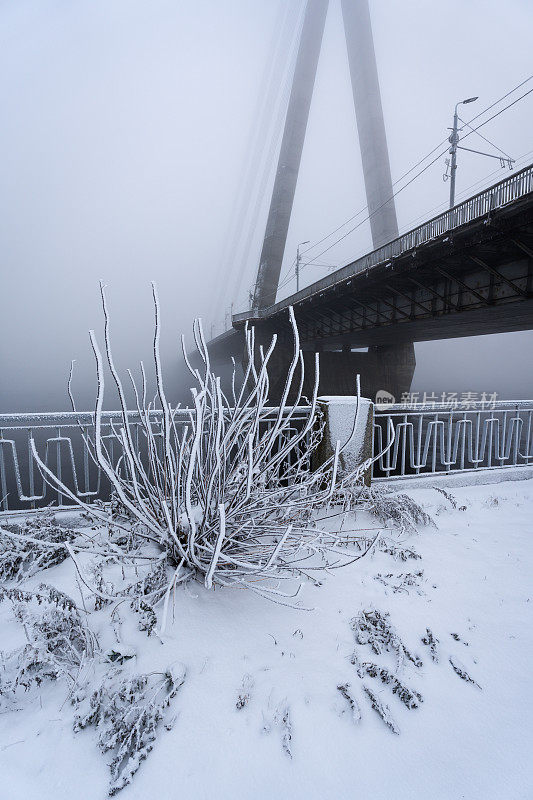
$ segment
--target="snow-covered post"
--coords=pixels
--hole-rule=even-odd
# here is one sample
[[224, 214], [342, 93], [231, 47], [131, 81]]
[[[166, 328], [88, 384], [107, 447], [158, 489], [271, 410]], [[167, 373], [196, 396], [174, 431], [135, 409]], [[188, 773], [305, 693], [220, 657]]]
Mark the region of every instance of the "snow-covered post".
[[[373, 423], [373, 402], [368, 399], [355, 396], [323, 396], [318, 398], [317, 405], [323, 416], [324, 424], [323, 438], [313, 457], [313, 469], [317, 468], [334, 454], [337, 442], [341, 444], [339, 459], [339, 469], [340, 475], [352, 473], [366, 460], [372, 457]], [[367, 469], [364, 474], [365, 485], [370, 485], [371, 477], [371, 470]]]

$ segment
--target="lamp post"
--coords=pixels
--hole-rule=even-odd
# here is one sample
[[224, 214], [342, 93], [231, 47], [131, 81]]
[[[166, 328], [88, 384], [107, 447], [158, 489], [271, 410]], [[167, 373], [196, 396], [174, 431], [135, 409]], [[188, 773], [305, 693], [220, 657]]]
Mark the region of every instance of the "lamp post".
[[296, 265], [295, 269], [296, 281], [296, 290], [298, 293], [299, 289], [300, 264], [301, 259], [300, 252], [300, 247], [311, 242], [309, 241], [305, 241], [298, 244], [297, 249]]
[[478, 99], [478, 97], [471, 97], [459, 102], [455, 106], [452, 132], [449, 138], [451, 145], [449, 152], [451, 156], [450, 173], [450, 201], [449, 206], [451, 210], [455, 203], [455, 180], [457, 165], [457, 146], [459, 141], [458, 128], [458, 115], [457, 110], [459, 105], [472, 103]]

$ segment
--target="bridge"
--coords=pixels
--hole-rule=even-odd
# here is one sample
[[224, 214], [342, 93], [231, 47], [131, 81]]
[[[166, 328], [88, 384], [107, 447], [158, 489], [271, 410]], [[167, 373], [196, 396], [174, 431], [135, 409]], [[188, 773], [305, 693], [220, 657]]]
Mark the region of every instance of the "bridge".
[[[276, 359], [271, 363], [273, 400], [281, 391], [293, 346], [287, 308], [294, 307], [305, 361], [312, 366], [311, 352], [328, 351], [321, 361], [321, 394], [354, 394], [354, 374], [361, 373], [362, 391], [369, 398], [384, 389], [397, 398], [409, 391], [415, 367], [414, 342], [521, 330], [533, 328], [533, 164], [525, 168], [406, 233], [399, 236], [373, 41], [368, 0], [341, 0], [367, 201], [374, 250], [284, 299], [276, 299], [327, 9], [329, 0], [308, 0], [301, 34], [270, 207], [250, 310], [232, 315], [232, 328], [210, 342], [212, 356], [222, 362], [243, 355], [244, 325], [254, 324], [258, 343], [270, 341], [273, 332], [278, 336]], [[460, 137], [450, 137], [451, 153]], [[310, 382], [313, 369], [305, 369]], [[452, 154], [452, 171], [457, 169]], [[365, 347], [368, 352], [352, 352]]]
[[[254, 309], [233, 316], [234, 338], [246, 323], [253, 324], [268, 337], [274, 332], [290, 346], [290, 332], [287, 309], [293, 305], [304, 351], [331, 351], [323, 362], [330, 393], [351, 393], [354, 369], [361, 371], [365, 391], [373, 397], [378, 389], [386, 389], [396, 396], [408, 390], [409, 370], [415, 364], [407, 359], [401, 362], [401, 343], [533, 329], [533, 164], [451, 209], [281, 301], [262, 309]], [[212, 343], [215, 348], [226, 347], [232, 336], [227, 334]], [[369, 353], [351, 353], [352, 348], [372, 347]], [[395, 359], [387, 363], [387, 348], [393, 348]]]
[[273, 305], [233, 315], [233, 326], [238, 329], [245, 323], [266, 323], [280, 330], [286, 321], [288, 306], [294, 306], [303, 349], [320, 350], [385, 345], [400, 341], [418, 341], [521, 330], [533, 328], [533, 164], [519, 172], [379, 248]]
[[[360, 373], [362, 394], [373, 400], [381, 389], [398, 399], [409, 390], [415, 367], [414, 342], [520, 330], [533, 328], [533, 164], [522, 169], [409, 231], [399, 235], [367, 0], [341, 0], [372, 242], [371, 251], [288, 297], [277, 300], [279, 282], [327, 10], [329, 0], [306, 0], [278, 163], [250, 309], [231, 316], [232, 328], [208, 343], [218, 374], [232, 356], [238, 363], [244, 351], [244, 327], [255, 325], [257, 344], [267, 343], [275, 333], [279, 341], [269, 364], [269, 408], [263, 408], [261, 424], [273, 429], [280, 412], [279, 404], [294, 346], [287, 309], [294, 308], [306, 370], [304, 393], [310, 398], [315, 352], [321, 350], [319, 394], [354, 395], [356, 373]], [[373, 414], [367, 416], [363, 447], [375, 456], [371, 480], [409, 479], [413, 476], [441, 476], [498, 469], [530, 475], [533, 464], [533, 401], [476, 401], [469, 398], [454, 403], [374, 404]], [[95, 435], [97, 421], [93, 411], [0, 415], [0, 512], [67, 504], [74, 498], [84, 502], [109, 499], [111, 487], [86, 445]], [[98, 421], [112, 463], [126, 469], [120, 428], [127, 420], [134, 449], [147, 474], [153, 475], [154, 464], [164, 461], [165, 434], [164, 413], [150, 404], [147, 409], [104, 411]], [[172, 412], [173, 429], [178, 439], [191, 427], [195, 409], [175, 407]], [[293, 427], [301, 430], [311, 409], [305, 401], [288, 413]], [[34, 461], [33, 446], [63, 485], [49, 484]], [[343, 407], [342, 423], [350, 400], [334, 398], [330, 405]], [[147, 445], [146, 423], [151, 431], [153, 449]], [[385, 447], [392, 429], [396, 433], [390, 447]], [[332, 439], [330, 410], [326, 434]], [[208, 429], [214, 417], [203, 417]]]

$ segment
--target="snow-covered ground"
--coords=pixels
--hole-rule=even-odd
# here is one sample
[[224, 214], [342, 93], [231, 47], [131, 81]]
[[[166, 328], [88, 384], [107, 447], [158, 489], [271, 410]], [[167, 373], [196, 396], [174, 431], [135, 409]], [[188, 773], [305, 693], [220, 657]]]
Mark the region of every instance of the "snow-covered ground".
[[[523, 800], [533, 797], [531, 665], [533, 661], [531, 582], [533, 559], [533, 480], [450, 489], [457, 506], [433, 488], [409, 489], [409, 494], [433, 517], [438, 527], [426, 526], [399, 538], [422, 557], [401, 562], [382, 550], [326, 577], [321, 586], [306, 585], [303, 602], [313, 610], [296, 610], [271, 603], [244, 590], [206, 590], [198, 585], [184, 586], [175, 594], [174, 617], [162, 642], [137, 630], [133, 618], [121, 628], [122, 641], [138, 654], [124, 668], [138, 673], [159, 670], [178, 660], [187, 668], [187, 677], [170, 708], [177, 718], [171, 731], [160, 730], [155, 746], [130, 785], [120, 793], [121, 800], [242, 799], [292, 798], [299, 800], [342, 798], [465, 800]], [[110, 774], [92, 728], [73, 734], [73, 710], [64, 684], [44, 685], [20, 696], [20, 711], [0, 712], [0, 800], [100, 800], [106, 797]], [[408, 709], [389, 685], [366, 673], [363, 664], [372, 662], [396, 672], [398, 652], [374, 653], [361, 634], [358, 642], [351, 623], [362, 611], [390, 613], [389, 620], [418, 666], [404, 654], [396, 677], [424, 698], [417, 709]], [[27, 582], [34, 586], [43, 580], [80, 599], [70, 559]], [[0, 650], [13, 648], [17, 633], [7, 602], [0, 606]], [[372, 707], [363, 685], [388, 707], [400, 734], [395, 736]], [[102, 642], [113, 643], [113, 634], [106, 608], [90, 616]], [[428, 628], [439, 641], [436, 662], [423, 640]], [[356, 527], [376, 527], [375, 518], [358, 511]], [[475, 682], [466, 682], [454, 669], [450, 659]], [[354, 699], [355, 713], [346, 695]]]

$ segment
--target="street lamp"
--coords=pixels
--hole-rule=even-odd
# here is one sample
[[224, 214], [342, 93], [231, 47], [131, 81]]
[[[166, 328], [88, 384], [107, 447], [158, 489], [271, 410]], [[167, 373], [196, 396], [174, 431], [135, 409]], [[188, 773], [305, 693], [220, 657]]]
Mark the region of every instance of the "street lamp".
[[455, 201], [455, 178], [457, 166], [457, 146], [459, 141], [458, 128], [458, 115], [457, 110], [459, 105], [472, 103], [478, 99], [477, 95], [476, 97], [471, 97], [459, 102], [455, 106], [452, 132], [449, 138], [451, 145], [449, 152], [451, 156], [450, 173], [450, 203], [449, 207], [453, 208]]
[[305, 241], [298, 244], [297, 249], [296, 265], [295, 269], [296, 281], [296, 290], [298, 293], [299, 289], [300, 264], [301, 257], [300, 254], [300, 247], [311, 242], [309, 241]]

